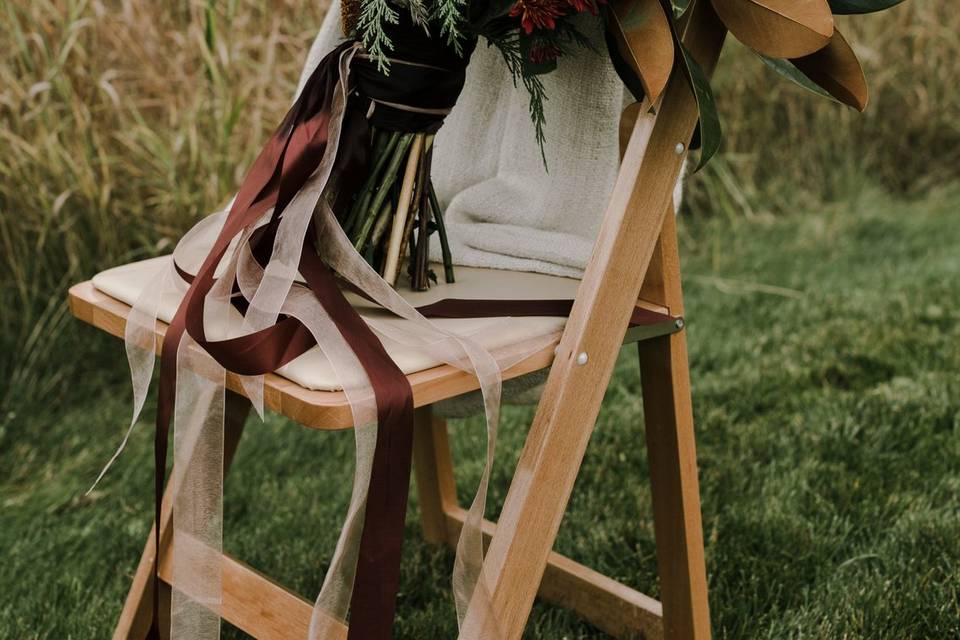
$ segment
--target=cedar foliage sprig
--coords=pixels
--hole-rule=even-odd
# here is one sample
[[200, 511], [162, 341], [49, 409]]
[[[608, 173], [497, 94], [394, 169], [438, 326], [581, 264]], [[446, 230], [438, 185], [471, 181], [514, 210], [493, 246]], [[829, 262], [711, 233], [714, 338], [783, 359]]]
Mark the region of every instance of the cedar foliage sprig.
[[529, 112], [535, 128], [535, 136], [545, 164], [546, 160], [544, 148], [546, 119], [544, 109], [544, 104], [547, 99], [546, 91], [539, 75], [528, 73], [521, 49], [519, 32], [515, 29], [491, 29], [486, 35], [490, 45], [495, 47], [499, 50], [516, 86], [521, 82], [529, 95]]
[[357, 32], [366, 51], [376, 62], [378, 70], [385, 75], [389, 73], [389, 62], [387, 58], [388, 53], [393, 47], [393, 43], [384, 28], [384, 24], [397, 24], [399, 20], [399, 14], [391, 5], [390, 0], [363, 0], [357, 23]]
[[[544, 105], [548, 98], [541, 78], [542, 74], [553, 69], [555, 65], [538, 68], [527, 59], [528, 52], [524, 50], [523, 41], [524, 35], [509, 20], [497, 19], [492, 21], [479, 30], [491, 46], [495, 46], [500, 52], [511, 75], [515, 86], [522, 84], [529, 95], [529, 111], [535, 130], [535, 136], [545, 168], [547, 164], [545, 153], [545, 131], [546, 119]], [[594, 54], [599, 53], [590, 38], [568, 21], [560, 21], [555, 30], [537, 35], [538, 45], [552, 47], [557, 53], [558, 58], [568, 55], [575, 48], [585, 49]]]
[[431, 18], [427, 7], [422, 0], [403, 0], [400, 4], [408, 9], [414, 23], [422, 26], [428, 30], [428, 24]]
[[466, 0], [436, 0], [432, 16], [440, 25], [440, 37], [447, 37], [447, 43], [453, 46], [457, 55], [463, 55], [462, 43], [464, 38], [463, 28], [467, 6]]

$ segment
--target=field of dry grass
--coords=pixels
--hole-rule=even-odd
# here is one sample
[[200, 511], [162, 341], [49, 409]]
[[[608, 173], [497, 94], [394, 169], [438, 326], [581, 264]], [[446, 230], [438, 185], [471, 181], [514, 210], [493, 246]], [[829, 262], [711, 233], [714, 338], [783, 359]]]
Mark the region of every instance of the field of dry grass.
[[323, 16], [319, 3], [259, 1], [217, 3], [218, 10], [210, 13], [203, 2], [148, 3], [135, 1], [35, 0], [28, 2], [0, 2], [0, 47], [6, 54], [0, 62], [0, 309], [0, 381], [0, 408], [55, 391], [77, 369], [58, 361], [54, 351], [71, 342], [50, 338], [70, 331], [63, 296], [68, 283], [86, 278], [105, 266], [166, 250], [192, 222], [220, 204], [237, 185], [249, 161], [287, 108], [307, 49]]

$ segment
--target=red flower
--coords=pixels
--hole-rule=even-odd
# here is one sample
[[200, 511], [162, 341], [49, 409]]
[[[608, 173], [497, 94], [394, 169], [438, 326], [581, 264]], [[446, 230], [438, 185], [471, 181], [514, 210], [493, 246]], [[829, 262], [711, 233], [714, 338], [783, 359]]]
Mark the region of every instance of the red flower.
[[596, 4], [591, 0], [568, 0], [568, 3], [573, 7], [575, 11], [580, 12], [589, 11], [593, 15], [597, 15], [598, 10]]
[[534, 29], [555, 29], [556, 23], [555, 19], [565, 15], [564, 7], [568, 4], [567, 0], [518, 0], [508, 14], [513, 17], [521, 16], [521, 24], [526, 34], [531, 34]]
[[547, 43], [534, 44], [530, 49], [529, 54], [530, 61], [535, 64], [541, 64], [551, 62], [558, 59], [562, 52], [560, 48], [555, 45]]

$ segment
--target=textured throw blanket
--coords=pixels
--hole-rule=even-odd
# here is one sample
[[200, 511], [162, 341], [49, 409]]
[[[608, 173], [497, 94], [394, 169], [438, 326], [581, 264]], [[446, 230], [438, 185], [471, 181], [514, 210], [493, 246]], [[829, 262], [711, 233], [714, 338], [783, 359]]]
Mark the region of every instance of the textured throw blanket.
[[[465, 90], [437, 137], [433, 174], [443, 206], [454, 259], [457, 264], [579, 277], [586, 265], [619, 168], [618, 131], [621, 110], [632, 99], [610, 65], [599, 33], [592, 33], [599, 54], [585, 50], [561, 60], [558, 70], [543, 77], [548, 99], [545, 104], [547, 169], [543, 163], [528, 110], [528, 93], [515, 85], [498, 51], [481, 43], [470, 61]], [[312, 47], [299, 84], [301, 88], [317, 63], [341, 41], [339, 2], [335, 0]], [[682, 188], [679, 183], [673, 197], [678, 206]], [[438, 243], [434, 243], [435, 259], [440, 260]]]

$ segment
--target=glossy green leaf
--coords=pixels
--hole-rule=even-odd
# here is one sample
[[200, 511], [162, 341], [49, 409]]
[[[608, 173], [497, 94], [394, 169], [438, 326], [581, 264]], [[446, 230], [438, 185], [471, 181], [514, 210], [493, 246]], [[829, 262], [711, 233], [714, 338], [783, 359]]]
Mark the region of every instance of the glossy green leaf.
[[701, 149], [698, 164], [695, 171], [701, 170], [719, 150], [722, 140], [722, 129], [714, 95], [708, 77], [699, 64], [686, 48], [681, 44], [684, 64], [696, 99], [700, 117], [699, 128], [699, 136]]
[[859, 14], [871, 13], [886, 10], [903, 2], [905, 0], [828, 0], [832, 13], [840, 15]]
[[[700, 149], [701, 153], [695, 172], [703, 168], [719, 149], [722, 139], [722, 131], [714, 95], [708, 77], [690, 52], [683, 46], [676, 20], [669, 20], [675, 50], [679, 52], [675, 57], [685, 78], [692, 90], [698, 106], [699, 118], [689, 148], [691, 150]], [[661, 0], [661, 4], [669, 15], [671, 0]]]
[[788, 60], [770, 58], [759, 54], [757, 54], [766, 65], [782, 76], [801, 87], [819, 96], [834, 100], [831, 94], [811, 80]]

